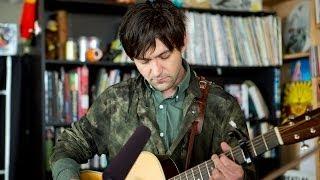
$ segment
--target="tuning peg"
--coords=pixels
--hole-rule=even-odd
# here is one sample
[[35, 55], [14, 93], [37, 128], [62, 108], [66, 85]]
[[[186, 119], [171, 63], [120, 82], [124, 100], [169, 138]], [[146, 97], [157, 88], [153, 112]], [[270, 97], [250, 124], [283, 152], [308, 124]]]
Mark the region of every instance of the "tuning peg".
[[305, 141], [303, 141], [301, 146], [300, 149], [304, 151], [309, 149], [309, 145], [306, 144]]
[[311, 119], [312, 118], [308, 115], [305, 115], [305, 120], [307, 120], [307, 121]]
[[290, 121], [294, 119], [295, 117], [295, 115], [291, 114], [288, 116], [288, 118]]
[[312, 107], [307, 107], [306, 110], [306, 112], [308, 112], [312, 111]]
[[289, 126], [291, 126], [295, 124], [292, 120], [296, 119], [294, 118], [296, 117], [292, 114], [291, 113], [288, 117], [289, 123], [288, 121]]

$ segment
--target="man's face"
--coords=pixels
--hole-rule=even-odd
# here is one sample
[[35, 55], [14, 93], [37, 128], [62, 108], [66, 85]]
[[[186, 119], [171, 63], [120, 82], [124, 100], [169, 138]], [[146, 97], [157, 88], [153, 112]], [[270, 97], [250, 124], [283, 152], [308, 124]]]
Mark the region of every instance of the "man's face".
[[[156, 45], [155, 49], [149, 49], [146, 53], [144, 58], [134, 58], [134, 62], [138, 70], [141, 74], [153, 87], [162, 92], [168, 90], [174, 89], [178, 83], [182, 80], [184, 72], [182, 64], [181, 50], [179, 52], [176, 48], [171, 52], [160, 40], [156, 39]], [[184, 49], [182, 47], [182, 52]]]

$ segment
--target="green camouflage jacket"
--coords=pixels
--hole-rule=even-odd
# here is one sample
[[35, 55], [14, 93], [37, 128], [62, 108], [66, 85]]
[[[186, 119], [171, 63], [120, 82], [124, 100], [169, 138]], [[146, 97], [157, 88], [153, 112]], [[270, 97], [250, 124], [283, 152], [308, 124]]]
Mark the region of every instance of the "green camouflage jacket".
[[[125, 81], [110, 87], [101, 94], [93, 104], [86, 115], [76, 122], [72, 124], [71, 128], [64, 131], [59, 138], [51, 158], [51, 164], [62, 158], [70, 158], [79, 163], [84, 163], [95, 154], [107, 154], [111, 160], [118, 152], [132, 134], [136, 128], [142, 124], [151, 129], [151, 137], [143, 150], [149, 151], [157, 155], [168, 155], [175, 161], [181, 170], [184, 164], [187, 151], [188, 133], [193, 121], [198, 115], [198, 106], [195, 100], [201, 96], [198, 81], [193, 72], [191, 70], [191, 75], [190, 84], [186, 92], [185, 102], [183, 106], [183, 115], [182, 126], [176, 139], [168, 150], [166, 150], [163, 140], [160, 136], [159, 128], [156, 119], [155, 109], [151, 92], [147, 90], [142, 76]], [[237, 145], [237, 140], [229, 138], [228, 133], [231, 128], [229, 121], [234, 121], [241, 130], [247, 134], [247, 131], [243, 114], [236, 100], [219, 86], [213, 83], [209, 90], [203, 128], [201, 134], [195, 137], [193, 154], [191, 160], [190, 167], [209, 159], [213, 153], [221, 154], [220, 143], [224, 140], [232, 146]], [[252, 179], [254, 170], [252, 166], [248, 167], [244, 166], [246, 179]]]

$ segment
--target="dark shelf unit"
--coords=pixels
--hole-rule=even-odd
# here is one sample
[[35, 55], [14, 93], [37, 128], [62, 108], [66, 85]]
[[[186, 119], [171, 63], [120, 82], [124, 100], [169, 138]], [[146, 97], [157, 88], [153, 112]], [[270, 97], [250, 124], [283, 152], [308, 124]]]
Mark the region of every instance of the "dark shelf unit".
[[[128, 67], [135, 68], [134, 63], [115, 63], [111, 61], [107, 61], [89, 62], [82, 62], [77, 60], [73, 61], [61, 60], [45, 60], [46, 67], [47, 66], [82, 66], [86, 65], [87, 66], [108, 67]], [[256, 71], [265, 70], [269, 69], [280, 68], [280, 66], [213, 66], [203, 65], [191, 64], [191, 67], [195, 70], [208, 70], [217, 71], [217, 73], [224, 72], [232, 71], [234, 72], [235, 70], [241, 72], [239, 73], [244, 73], [248, 71]]]
[[[56, 9], [61, 8], [69, 10], [71, 12], [86, 12], [99, 13], [113, 13], [117, 14], [122, 13], [124, 14], [126, 11], [132, 4], [124, 3], [116, 3], [109, 0], [89, 0], [91, 1], [85, 0], [53, 0], [49, 2], [51, 3], [46, 4], [46, 8], [49, 9]], [[203, 12], [215, 14], [222, 14], [228, 16], [243, 16], [241, 17], [250, 16], [261, 16], [274, 15], [277, 13], [273, 11], [251, 11], [253, 12], [247, 11], [234, 10], [220, 9], [209, 9], [199, 8], [185, 7], [181, 7], [182, 10], [188, 11]]]
[[[40, 58], [33, 62], [35, 70], [38, 75], [34, 75], [35, 86], [39, 87], [39, 91], [36, 104], [38, 104], [37, 109], [40, 124], [42, 128], [42, 142], [35, 142], [43, 147], [39, 155], [44, 159], [44, 146], [45, 136], [44, 131], [46, 127], [51, 126], [58, 128], [61, 127], [70, 127], [70, 123], [45, 123], [45, 108], [44, 75], [45, 70], [59, 70], [62, 66], [66, 69], [70, 69], [81, 66], [87, 66], [89, 69], [89, 83], [95, 75], [97, 69], [102, 68], [110, 69], [117, 68], [124, 70], [131, 70], [136, 69], [133, 63], [114, 63], [110, 61], [101, 61], [94, 63], [75, 61], [57, 60], [45, 59], [45, 36], [44, 31], [47, 20], [58, 10], [66, 10], [68, 13], [69, 33], [72, 37], [77, 38], [83, 35], [86, 36], [93, 35], [102, 40], [102, 44], [109, 44], [116, 36], [117, 29], [120, 23], [121, 18], [130, 6], [130, 4], [119, 4], [106, 0], [44, 0], [38, 2], [39, 8], [39, 19], [40, 25], [43, 31], [40, 37], [37, 41], [40, 49]], [[209, 80], [212, 80], [219, 85], [223, 85], [227, 83], [240, 83], [247, 79], [251, 80], [257, 85], [264, 97], [271, 113], [270, 119], [259, 120], [253, 119], [247, 120], [255, 123], [264, 122], [269, 122], [273, 125], [279, 125], [279, 120], [276, 116], [276, 108], [274, 104], [274, 95], [276, 87], [274, 87], [275, 71], [279, 71], [281, 66], [272, 66], [262, 67], [258, 66], [248, 67], [213, 66], [199, 65], [190, 65], [199, 75], [207, 76]], [[202, 12], [230, 16], [242, 16], [240, 17], [255, 16], [261, 17], [270, 15], [274, 16], [275, 12], [262, 11], [258, 12], [236, 11], [212, 9], [181, 8], [186, 11]], [[279, 167], [280, 161], [275, 158], [265, 158], [259, 157], [256, 161], [258, 167], [263, 167], [266, 162], [274, 165], [267, 170], [257, 172], [262, 176], [271, 170]], [[46, 173], [44, 168], [40, 170], [36, 169], [43, 179], [48, 179], [51, 173]], [[39, 162], [43, 168], [45, 162]]]
[[106, 1], [98, 0], [89, 0], [91, 1], [83, 0], [52, 0], [47, 2], [45, 5], [46, 10], [53, 11], [51, 10], [63, 9], [73, 13], [79, 13], [100, 14], [118, 14], [123, 15], [127, 10], [130, 5], [129, 4], [117, 3], [112, 2], [105, 0]]
[[133, 63], [116, 63], [109, 61], [102, 61], [90, 63], [90, 62], [73, 61], [59, 60], [46, 60], [45, 62], [46, 66], [84, 66], [84, 65], [88, 66], [105, 67], [134, 67]]

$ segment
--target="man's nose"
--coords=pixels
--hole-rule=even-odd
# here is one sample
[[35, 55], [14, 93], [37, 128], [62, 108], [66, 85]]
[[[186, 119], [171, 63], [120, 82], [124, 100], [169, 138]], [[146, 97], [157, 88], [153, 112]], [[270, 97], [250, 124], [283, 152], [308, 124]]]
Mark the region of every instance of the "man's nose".
[[161, 75], [163, 69], [161, 63], [158, 59], [156, 59], [152, 61], [151, 68], [152, 75], [155, 77], [157, 77]]

